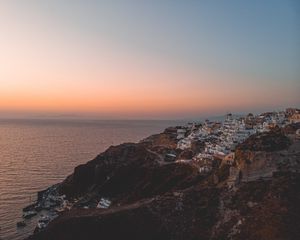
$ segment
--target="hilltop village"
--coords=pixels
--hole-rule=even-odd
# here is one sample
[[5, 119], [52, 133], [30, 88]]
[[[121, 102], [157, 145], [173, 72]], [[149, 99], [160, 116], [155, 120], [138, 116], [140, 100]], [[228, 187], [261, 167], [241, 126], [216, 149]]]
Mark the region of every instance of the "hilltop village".
[[[263, 113], [255, 116], [251, 113], [244, 117], [234, 117], [231, 113], [227, 114], [225, 120], [222, 122], [216, 122], [207, 120], [203, 123], [198, 124], [194, 123], [190, 123], [186, 126], [166, 129], [169, 132], [173, 132], [178, 140], [177, 149], [183, 150], [186, 154], [180, 154], [186, 158], [180, 160], [175, 153], [166, 154], [167, 159], [176, 159], [176, 162], [185, 162], [192, 161], [200, 165], [199, 172], [207, 172], [211, 170], [212, 166], [212, 159], [217, 158], [225, 161], [228, 163], [232, 163], [234, 159], [234, 153], [236, 146], [244, 141], [252, 135], [259, 133], [268, 132], [277, 128], [283, 128], [291, 124], [300, 122], [300, 109], [290, 108], [284, 111]], [[193, 146], [201, 146], [195, 154], [188, 151], [196, 148]], [[190, 156], [189, 159], [185, 156]]]
[[[73, 173], [62, 182], [38, 193], [38, 201], [24, 209], [24, 218], [37, 218], [37, 227], [33, 236], [27, 239], [79, 239], [97, 239], [101, 236], [106, 239], [193, 239], [300, 239], [299, 227], [288, 222], [300, 222], [299, 214], [294, 215], [290, 213], [299, 211], [300, 191], [300, 109], [290, 108], [284, 111], [263, 113], [256, 115], [250, 113], [245, 116], [238, 116], [228, 113], [223, 121], [205, 121], [201, 123], [189, 123], [184, 126], [168, 127], [164, 132], [150, 136], [137, 143], [126, 143], [116, 146], [112, 146], [92, 160], [75, 168]], [[274, 222], [270, 230], [269, 220]], [[118, 225], [118, 231], [114, 231]]]

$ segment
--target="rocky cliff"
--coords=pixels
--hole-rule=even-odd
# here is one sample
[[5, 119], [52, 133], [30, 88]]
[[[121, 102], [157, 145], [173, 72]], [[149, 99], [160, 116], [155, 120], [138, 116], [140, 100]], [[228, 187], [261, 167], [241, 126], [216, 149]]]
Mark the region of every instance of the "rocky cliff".
[[[153, 136], [137, 144], [129, 143], [111, 147], [91, 161], [75, 168], [74, 173], [58, 186], [61, 194], [66, 194], [69, 200], [76, 202], [70, 211], [66, 211], [43, 230], [28, 238], [32, 240], [41, 239], [49, 240], [118, 239], [172, 239], [176, 240], [205, 239], [300, 239], [300, 176], [299, 172], [300, 160], [300, 140], [291, 140], [281, 131], [277, 130], [272, 132], [255, 135], [236, 148], [236, 159], [232, 165], [216, 165], [211, 173], [207, 175], [201, 175], [195, 166], [185, 163], [165, 162], [163, 156], [164, 152], [176, 151], [176, 139], [169, 131]], [[95, 208], [102, 197], [108, 199], [113, 203], [107, 209]]]

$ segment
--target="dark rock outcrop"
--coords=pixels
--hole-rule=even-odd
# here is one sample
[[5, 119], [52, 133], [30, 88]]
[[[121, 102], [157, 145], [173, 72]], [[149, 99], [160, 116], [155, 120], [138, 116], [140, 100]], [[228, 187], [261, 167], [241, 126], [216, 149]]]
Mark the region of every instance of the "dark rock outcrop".
[[93, 188], [105, 185], [109, 182], [111, 178], [117, 174], [122, 174], [121, 170], [124, 171], [130, 166], [130, 171], [134, 172], [136, 167], [143, 169], [143, 167], [150, 168], [154, 167], [159, 164], [154, 161], [155, 155], [147, 151], [146, 148], [141, 145], [132, 143], [126, 143], [118, 146], [113, 146], [111, 147], [103, 153], [99, 155], [93, 160], [85, 164], [80, 165], [75, 168], [74, 173], [67, 178], [61, 185], [61, 192], [65, 193], [69, 197], [76, 197], [85, 194], [90, 191], [93, 191]]
[[81, 201], [81, 205], [90, 201], [96, 201], [101, 197], [107, 197], [114, 200], [115, 203], [137, 201], [137, 200], [150, 197], [164, 193], [173, 189], [179, 189], [185, 187], [197, 179], [198, 175], [198, 170], [194, 167], [190, 165], [180, 164], [171, 164], [159, 165], [159, 157], [152, 152], [148, 150], [141, 144], [127, 143], [112, 147], [86, 164], [76, 167], [74, 173], [65, 180], [60, 186], [60, 192], [67, 195], [69, 198], [85, 196], [85, 200]]
[[236, 150], [239, 151], [239, 150], [246, 151], [267, 151], [265, 152], [277, 151], [285, 149], [290, 145], [290, 140], [284, 134], [281, 130], [282, 129], [274, 129], [273, 131], [256, 134], [251, 136], [244, 142], [238, 146]]

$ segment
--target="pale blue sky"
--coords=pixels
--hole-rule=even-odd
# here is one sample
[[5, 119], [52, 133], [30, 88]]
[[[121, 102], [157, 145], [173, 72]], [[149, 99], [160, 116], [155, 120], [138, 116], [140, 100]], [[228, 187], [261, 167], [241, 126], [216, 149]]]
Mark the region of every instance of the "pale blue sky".
[[[69, 58], [88, 72], [91, 64], [97, 69], [97, 62], [106, 60], [111, 61], [118, 57], [132, 60], [134, 67], [129, 71], [135, 71], [141, 63], [145, 68], [149, 67], [149, 73], [161, 69], [168, 69], [168, 73], [173, 69], [181, 68], [185, 72], [191, 73], [194, 77], [175, 77], [170, 72], [168, 83], [164, 85], [166, 92], [171, 82], [184, 81], [192, 87], [200, 87], [203, 92], [208, 84], [208, 92], [212, 92], [213, 87], [229, 88], [224, 96], [237, 94], [236, 100], [232, 98], [228, 105], [223, 105], [219, 108], [214, 105], [211, 112], [204, 108], [181, 110], [179, 106], [171, 116], [179, 117], [184, 114], [194, 115], [198, 111], [218, 113], [225, 108], [235, 111], [275, 108], [300, 105], [300, 2], [295, 0], [260, 0], [246, 1], [241, 0], [215, 1], [144, 0], [95, 1], [89, 0], [13, 1], [0, 1], [6, 12], [1, 18], [2, 24], [8, 27], [1, 33], [21, 39], [30, 39], [30, 45], [24, 45], [25, 50], [30, 50], [37, 44], [49, 59], [54, 59], [58, 62], [71, 62]], [[240, 105], [232, 104], [245, 92], [245, 97], [251, 98], [250, 90], [257, 102], [250, 99]], [[97, 76], [89, 79], [77, 80], [99, 87]], [[135, 84], [129, 80], [118, 79], [114, 84]], [[151, 81], [141, 78], [140, 82], [151, 89]], [[72, 66], [63, 66], [65, 72], [69, 72], [72, 79]], [[132, 110], [132, 117], [138, 117], [139, 110]], [[56, 66], [49, 70], [49, 64], [44, 66], [46, 71], [55, 70]], [[212, 98], [207, 97], [199, 100], [210, 102]], [[2, 44], [3, 48], [9, 49], [14, 47]], [[202, 76], [212, 75], [215, 77], [206, 79]], [[157, 117], [164, 111], [160, 109], [159, 113], [152, 115]], [[144, 69], [141, 75], [146, 76], [148, 71]], [[169, 87], [175, 92], [180, 89]], [[65, 76], [61, 82], [67, 81]], [[98, 57], [105, 51], [102, 58]], [[10, 33], [10, 23], [13, 27]], [[153, 84], [158, 84], [154, 78]], [[53, 57], [53, 48], [56, 55]], [[264, 93], [267, 97], [264, 102]], [[146, 90], [141, 87], [139, 91]], [[110, 54], [114, 56], [110, 59]]]

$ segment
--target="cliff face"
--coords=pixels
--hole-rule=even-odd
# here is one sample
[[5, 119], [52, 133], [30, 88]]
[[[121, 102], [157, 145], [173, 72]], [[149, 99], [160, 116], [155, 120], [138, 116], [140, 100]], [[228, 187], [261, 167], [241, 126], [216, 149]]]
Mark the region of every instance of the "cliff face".
[[[292, 141], [279, 131], [256, 135], [247, 139], [244, 143], [237, 147], [235, 162], [231, 165], [216, 166], [210, 175], [200, 175], [198, 169], [192, 165], [180, 163], [169, 163], [162, 160], [161, 150], [174, 150], [174, 138], [166, 133], [161, 136], [155, 135], [137, 144], [130, 143], [112, 147], [86, 164], [78, 166], [73, 173], [60, 185], [59, 190], [70, 198], [76, 198], [80, 199], [71, 210], [66, 212], [49, 224], [46, 229], [34, 235], [28, 239], [78, 240], [89, 239], [172, 239], [176, 240], [203, 239], [300, 239], [300, 175], [298, 170], [300, 165], [300, 141]], [[113, 204], [107, 209], [95, 209], [96, 204], [103, 197], [110, 199]], [[81, 206], [89, 206], [90, 209], [82, 209]]]
[[272, 178], [273, 174], [279, 171], [286, 171], [295, 172], [299, 171], [300, 152], [299, 151], [300, 148], [299, 141], [294, 141], [286, 136], [283, 132], [279, 130], [251, 136], [243, 143], [236, 148], [235, 155], [235, 161], [236, 165], [234, 166], [239, 172], [239, 181], [251, 181], [268, 178]]
[[239, 151], [260, 151], [271, 152], [283, 150], [289, 147], [291, 143], [289, 139], [284, 133], [281, 129], [277, 128], [269, 132], [265, 132], [257, 134], [251, 136], [238, 146], [236, 150]]

